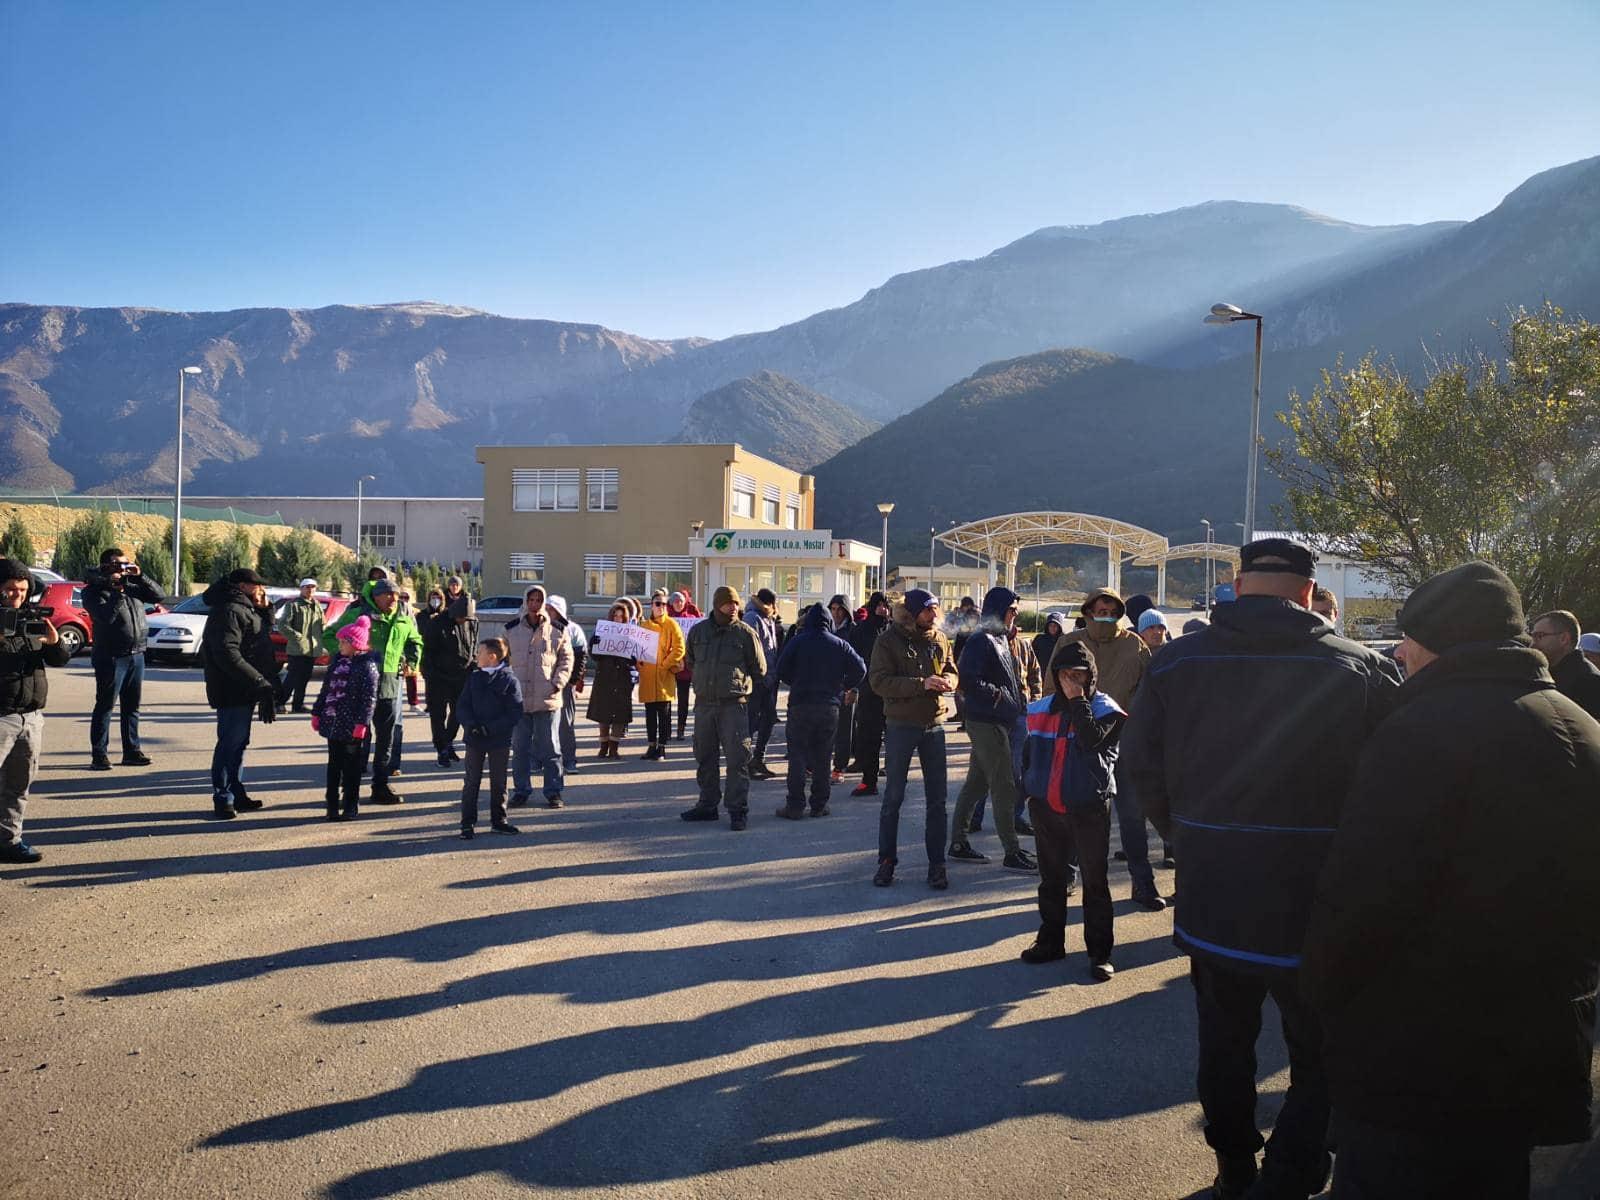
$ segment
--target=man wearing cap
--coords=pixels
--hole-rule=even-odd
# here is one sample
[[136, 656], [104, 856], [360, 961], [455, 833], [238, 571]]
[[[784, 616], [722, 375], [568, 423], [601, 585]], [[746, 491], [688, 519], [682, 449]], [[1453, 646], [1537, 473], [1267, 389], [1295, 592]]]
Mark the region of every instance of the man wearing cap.
[[36, 612], [22, 611], [38, 587], [25, 562], [0, 557], [0, 607], [9, 617], [0, 631], [0, 864], [29, 864], [41, 861], [42, 854], [23, 840], [23, 824], [30, 790], [39, 770], [44, 748], [44, 710], [48, 695], [47, 667], [65, 668], [71, 657], [52, 621]]
[[202, 635], [204, 677], [208, 704], [217, 712], [217, 738], [210, 767], [214, 810], [217, 819], [233, 819], [238, 811], [254, 811], [264, 807], [262, 802], [249, 796], [242, 781], [243, 758], [249, 743], [252, 717], [264, 700], [263, 719], [271, 717], [277, 689], [271, 643], [265, 636], [270, 615], [265, 601], [265, 580], [248, 568], [239, 568], [212, 586], [202, 596], [209, 610]]
[[1591, 1134], [1591, 1065], [1600, 942], [1600, 726], [1558, 690], [1523, 629], [1522, 603], [1510, 579], [1489, 563], [1472, 562], [1431, 578], [1410, 595], [1399, 616], [1406, 675], [1394, 711], [1367, 744], [1323, 869], [1304, 946], [1302, 986], [1323, 1022], [1336, 1151], [1334, 1196], [1385, 1199], [1469, 1196], [1481, 1200], [1529, 1196], [1531, 1146], [1585, 1142]]
[[[873, 690], [869, 680], [859, 688], [856, 710], [853, 758], [862, 776], [860, 784], [850, 793], [853, 797], [877, 796], [885, 717], [882, 697]], [[872, 593], [866, 606], [867, 616], [853, 624], [847, 639], [865, 664], [870, 664], [877, 639], [889, 626], [892, 614], [891, 605], [882, 591]]]
[[1600, 667], [1600, 632], [1583, 632], [1579, 640], [1579, 650], [1589, 662], [1597, 667]]
[[1266, 1153], [1256, 1196], [1303, 1197], [1317, 1194], [1326, 1182], [1328, 1098], [1319, 1024], [1299, 992], [1299, 966], [1316, 879], [1337, 828], [1361, 748], [1393, 703], [1396, 685], [1380, 655], [1336, 634], [1310, 607], [1316, 557], [1308, 548], [1287, 538], [1266, 538], [1243, 547], [1235, 602], [1215, 610], [1212, 625], [1164, 647], [1140, 686], [1121, 744], [1126, 770], [1146, 815], [1175, 847], [1178, 873], [1174, 941], [1189, 957], [1198, 1015], [1200, 1100], [1206, 1119], [1205, 1138], [1218, 1157], [1217, 1197], [1242, 1197], [1257, 1179], [1256, 1042], [1267, 995], [1279, 1006], [1290, 1065], [1290, 1084]]
[[389, 805], [402, 803], [404, 799], [392, 790], [389, 780], [394, 768], [394, 746], [402, 711], [402, 677], [417, 673], [423, 658], [422, 637], [411, 615], [400, 613], [398, 588], [386, 576], [369, 581], [364, 587], [361, 600], [348, 606], [337, 622], [323, 632], [323, 644], [332, 656], [338, 654], [337, 632], [364, 615], [370, 619], [370, 651], [379, 669], [378, 697], [372, 724], [373, 751], [371, 765], [373, 779], [371, 802]]
[[[1089, 592], [1080, 608], [1085, 627], [1064, 634], [1057, 646], [1082, 642], [1090, 648], [1098, 667], [1097, 687], [1130, 713], [1150, 659], [1151, 649], [1137, 633], [1121, 624], [1127, 608], [1117, 592], [1106, 587]], [[1117, 784], [1113, 794], [1121, 848], [1118, 856], [1126, 860], [1131, 882], [1131, 898], [1137, 906], [1148, 911], [1161, 911], [1167, 906], [1156, 887], [1143, 811], [1139, 804], [1136, 784], [1127, 775], [1123, 760], [1117, 760]]]
[[284, 604], [275, 621], [275, 631], [285, 639], [286, 671], [276, 698], [277, 712], [284, 712], [291, 702], [293, 713], [305, 713], [305, 695], [315, 662], [322, 649], [321, 640], [325, 625], [325, 613], [321, 604], [314, 596], [319, 582], [313, 578], [301, 579], [299, 596]]
[[[685, 821], [715, 821], [725, 799], [732, 831], [743, 831], [747, 825], [751, 751], [750, 720], [746, 707], [758, 685], [768, 674], [768, 661], [752, 626], [740, 619], [740, 596], [732, 586], [721, 586], [714, 591], [711, 616], [693, 625], [686, 639], [684, 664], [692, 673], [695, 698], [693, 748], [697, 765], [698, 803], [679, 815]], [[724, 789], [720, 766], [726, 756], [726, 785]]]
[[764, 753], [776, 722], [779, 681], [775, 672], [782, 641], [779, 624], [776, 619], [776, 596], [770, 589], [761, 588], [750, 599], [743, 613], [743, 620], [754, 632], [766, 665], [764, 676], [756, 680], [748, 704], [749, 735], [753, 743], [753, 751], [748, 770], [749, 778], [763, 780], [773, 778], [775, 774], [764, 763]]
[[556, 740], [556, 724], [566, 688], [573, 678], [575, 658], [565, 619], [549, 608], [544, 587], [534, 584], [526, 589], [524, 613], [506, 626], [505, 637], [510, 648], [508, 662], [521, 687], [523, 714], [512, 736], [513, 793], [508, 806], [525, 807], [532, 795], [532, 771], [541, 773], [546, 807], [563, 808], [564, 768]]
[[1600, 720], [1600, 668], [1596, 668], [1578, 648], [1583, 635], [1576, 614], [1566, 610], [1552, 610], [1539, 615], [1531, 622], [1529, 630], [1534, 648], [1544, 654], [1548, 661], [1551, 676], [1558, 689], [1592, 717]]

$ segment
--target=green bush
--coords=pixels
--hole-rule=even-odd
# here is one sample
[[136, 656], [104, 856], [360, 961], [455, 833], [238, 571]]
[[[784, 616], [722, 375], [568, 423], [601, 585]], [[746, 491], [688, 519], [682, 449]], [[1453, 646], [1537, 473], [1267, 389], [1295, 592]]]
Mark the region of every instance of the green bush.
[[359, 595], [366, 581], [368, 573], [373, 566], [382, 566], [390, 570], [392, 578], [395, 570], [379, 551], [375, 550], [368, 542], [363, 541], [359, 553], [352, 559], [345, 560], [341, 564], [345, 583], [352, 594]]
[[272, 584], [280, 586], [297, 586], [301, 578], [316, 578], [320, 583], [329, 579], [331, 575], [329, 558], [319, 546], [313, 533], [303, 525], [299, 525], [281, 538], [265, 538], [261, 544], [257, 569]]
[[36, 551], [30, 533], [18, 514], [14, 512], [4, 530], [0, 532], [0, 557], [10, 558], [21, 562], [30, 567], [35, 565]]
[[53, 569], [69, 580], [83, 580], [88, 571], [97, 570], [102, 551], [117, 545], [115, 530], [105, 510], [97, 508], [82, 513], [62, 534], [57, 543], [52, 565]]
[[176, 594], [176, 589], [173, 585], [170, 537], [167, 541], [154, 540], [141, 543], [137, 552], [137, 560], [144, 575], [153, 585], [169, 594]]
[[217, 542], [209, 536], [197, 535], [192, 537], [184, 537], [183, 552], [189, 572], [186, 581], [209, 584], [221, 576], [215, 569], [218, 553]]
[[219, 545], [213, 564], [214, 578], [221, 579], [236, 569], [256, 567], [256, 558], [248, 534], [244, 528], [235, 526], [230, 533], [226, 534]]

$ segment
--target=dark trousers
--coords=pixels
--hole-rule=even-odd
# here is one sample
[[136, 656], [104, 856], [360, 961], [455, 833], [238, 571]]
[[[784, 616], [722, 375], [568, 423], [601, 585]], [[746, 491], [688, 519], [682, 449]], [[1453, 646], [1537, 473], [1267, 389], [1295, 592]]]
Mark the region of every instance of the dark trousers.
[[456, 704], [465, 681], [454, 676], [433, 674], [428, 676], [425, 682], [432, 742], [436, 753], [448, 753], [453, 750], [454, 742], [460, 731], [460, 724], [456, 714]]
[[945, 840], [948, 779], [944, 729], [938, 724], [927, 727], [908, 723], [890, 722], [885, 725], [885, 788], [880, 813], [878, 857], [880, 861], [898, 862], [897, 848], [900, 810], [904, 801], [912, 756], [916, 755], [922, 769], [926, 801], [925, 845], [930, 866], [946, 862]]
[[256, 708], [254, 704], [219, 708], [216, 713], [217, 735], [211, 765], [211, 775], [214, 803], [219, 808], [230, 807], [240, 796], [247, 796], [242, 780], [242, 766], [244, 755], [250, 741], [251, 724]]
[[716, 810], [724, 801], [721, 758], [726, 755], [726, 806], [730, 816], [747, 814], [750, 777], [751, 746], [746, 705], [743, 701], [731, 700], [696, 704], [693, 748], [697, 765], [696, 776], [699, 793], [698, 808]]
[[1144, 896], [1156, 893], [1153, 871], [1149, 859], [1149, 847], [1145, 816], [1132, 787], [1131, 780], [1119, 756], [1115, 769], [1116, 790], [1113, 802], [1117, 816], [1121, 845], [1126, 858], [1134, 896]]
[[786, 804], [791, 811], [802, 811], [806, 805], [806, 774], [810, 772], [810, 808], [818, 812], [828, 804], [831, 783], [829, 769], [830, 754], [840, 719], [836, 706], [825, 704], [796, 704], [791, 702], [787, 713], [786, 734], [787, 763]]
[[373, 746], [371, 767], [374, 789], [386, 788], [390, 772], [397, 764], [396, 744], [399, 734], [401, 703], [400, 696], [388, 698], [379, 698], [376, 702], [372, 724], [372, 742]]
[[849, 764], [853, 738], [854, 723], [857, 707], [853, 702], [838, 706], [835, 734], [833, 739], [832, 754], [833, 769], [843, 771]]
[[753, 760], [758, 763], [762, 761], [772, 731], [777, 719], [778, 684], [775, 678], [770, 686], [758, 682], [747, 703], [748, 723], [748, 734], [753, 746]]
[[[1013, 824], [1024, 819], [1027, 812], [1027, 798], [1022, 787], [1023, 763], [1023, 751], [1027, 736], [1026, 712], [1024, 710], [1013, 724], [1010, 735], [1013, 783], [1016, 799], [1013, 809]], [[987, 794], [976, 803], [969, 825], [971, 829], [980, 829], [988, 798]]]
[[346, 815], [355, 815], [358, 810], [361, 778], [366, 766], [369, 743], [365, 738], [359, 741], [329, 739], [325, 799], [328, 813], [333, 814], [341, 808]]
[[498, 826], [507, 822], [507, 781], [511, 750], [508, 743], [485, 748], [468, 744], [463, 759], [464, 777], [461, 799], [463, 828], [473, 828], [477, 823], [479, 811], [479, 795], [485, 761], [489, 766], [491, 823]]
[[670, 738], [672, 701], [655, 701], [644, 704], [647, 741], [650, 745], [664, 745]]
[[113, 705], [120, 703], [119, 717], [122, 750], [125, 755], [140, 750], [139, 726], [144, 670], [144, 658], [142, 653], [111, 658], [92, 657], [96, 683], [95, 701], [90, 724], [90, 737], [92, 754], [105, 757], [108, 752], [110, 713]]
[[575, 770], [577, 765], [575, 719], [576, 721], [576, 699], [574, 686], [569, 684], [563, 691], [561, 708], [558, 713], [557, 734], [558, 749], [564, 769], [569, 772]]
[[1333, 1121], [1337, 1145], [1332, 1200], [1453, 1200], [1469, 1196], [1477, 1200], [1525, 1200], [1530, 1194], [1530, 1147], [1524, 1143], [1500, 1143], [1458, 1133], [1432, 1136], [1375, 1126], [1335, 1114]]
[[1016, 804], [1018, 793], [1012, 748], [1013, 730], [1010, 726], [981, 721], [972, 721], [967, 724], [970, 749], [968, 774], [958, 795], [950, 835], [951, 844], [967, 840], [974, 812], [979, 801], [992, 794], [995, 801], [994, 820], [996, 831], [1007, 855], [1019, 849], [1015, 826]]
[[880, 758], [884, 735], [884, 715], [881, 700], [871, 696], [857, 702], [855, 718], [854, 756], [862, 771], [862, 783], [869, 788], [876, 788], [878, 782]]
[[305, 708], [305, 696], [316, 658], [309, 656], [289, 656], [286, 661], [285, 673], [279, 685], [276, 703], [281, 706], [291, 703], [294, 710], [298, 712]]
[[1205, 1139], [1214, 1150], [1225, 1156], [1251, 1155], [1263, 1145], [1256, 1123], [1256, 1042], [1260, 1033], [1263, 1005], [1269, 994], [1279, 1009], [1290, 1065], [1290, 1083], [1266, 1152], [1267, 1168], [1286, 1174], [1311, 1173], [1323, 1156], [1329, 1116], [1329, 1100], [1321, 1050], [1322, 1036], [1319, 1022], [1301, 997], [1297, 973], [1258, 974], [1219, 966], [1207, 959], [1191, 958], [1191, 979], [1196, 995], [1199, 1042], [1198, 1092], [1206, 1120]]
[[1110, 819], [1107, 807], [1057, 813], [1044, 799], [1030, 798], [1028, 805], [1035, 836], [1041, 879], [1037, 895], [1043, 931], [1041, 940], [1047, 938], [1064, 946], [1068, 895], [1073, 883], [1075, 865], [1081, 866], [1085, 949], [1091, 962], [1108, 962], [1113, 948], [1113, 907], [1108, 878]]
[[684, 738], [693, 682], [679, 677], [676, 681], [677, 707], [677, 737], [680, 741]]

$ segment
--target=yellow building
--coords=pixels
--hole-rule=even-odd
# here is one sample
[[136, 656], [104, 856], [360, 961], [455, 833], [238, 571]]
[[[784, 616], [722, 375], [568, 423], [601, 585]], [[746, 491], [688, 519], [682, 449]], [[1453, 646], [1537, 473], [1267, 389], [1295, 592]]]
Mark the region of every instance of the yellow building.
[[567, 598], [571, 611], [600, 616], [616, 595], [646, 597], [657, 587], [687, 591], [704, 610], [712, 588], [730, 582], [745, 596], [759, 587], [771, 587], [790, 617], [800, 605], [843, 591], [859, 605], [876, 570], [878, 548], [834, 539], [829, 530], [813, 530], [814, 480], [729, 443], [565, 446], [482, 446], [476, 452], [484, 471], [484, 592], [518, 593], [534, 581]]

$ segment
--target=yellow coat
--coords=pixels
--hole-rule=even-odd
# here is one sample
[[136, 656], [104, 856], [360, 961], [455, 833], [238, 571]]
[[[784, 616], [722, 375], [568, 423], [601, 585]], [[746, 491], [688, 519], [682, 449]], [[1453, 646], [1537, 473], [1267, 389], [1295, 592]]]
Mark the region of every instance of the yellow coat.
[[637, 622], [641, 628], [656, 631], [660, 635], [657, 663], [638, 662], [637, 667], [639, 677], [638, 692], [642, 704], [675, 700], [677, 692], [676, 674], [682, 667], [685, 655], [685, 644], [681, 627], [669, 616], [658, 621], [648, 617]]

